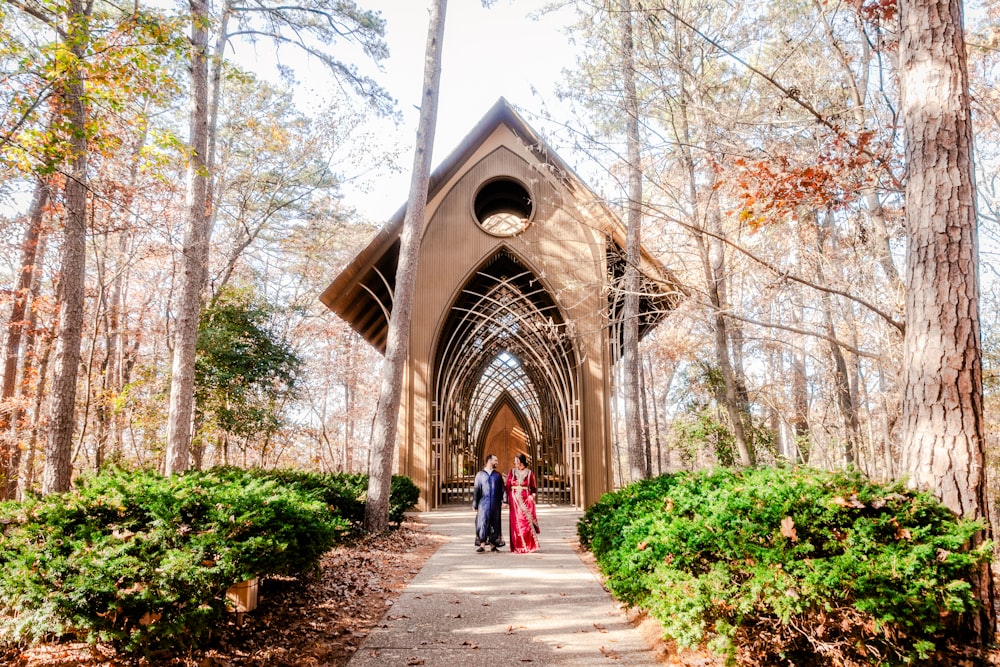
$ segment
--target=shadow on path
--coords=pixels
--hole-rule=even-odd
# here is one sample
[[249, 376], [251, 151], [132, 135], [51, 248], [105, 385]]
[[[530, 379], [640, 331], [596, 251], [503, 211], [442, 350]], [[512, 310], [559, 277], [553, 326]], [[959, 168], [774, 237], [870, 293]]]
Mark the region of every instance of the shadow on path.
[[[507, 546], [499, 552], [476, 553], [473, 542], [475, 512], [463, 506], [441, 509], [420, 514], [429, 531], [445, 535], [449, 540], [430, 558], [372, 632], [350, 662], [348, 667], [368, 667], [392, 665], [461, 666], [526, 664], [579, 666], [594, 665], [661, 665], [639, 631], [630, 624], [598, 580], [574, 550], [579, 509], [562, 506], [539, 506], [541, 551], [530, 554], [512, 554]], [[509, 541], [506, 510], [503, 519], [505, 538]]]

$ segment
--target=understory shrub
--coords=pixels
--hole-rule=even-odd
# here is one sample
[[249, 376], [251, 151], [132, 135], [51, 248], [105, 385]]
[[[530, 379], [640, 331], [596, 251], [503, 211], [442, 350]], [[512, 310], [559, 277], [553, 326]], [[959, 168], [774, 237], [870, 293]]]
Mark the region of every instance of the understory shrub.
[[855, 472], [832, 473], [803, 468], [764, 468], [683, 472], [635, 483], [605, 496], [588, 509], [577, 525], [581, 543], [593, 552], [612, 592], [623, 602], [646, 609], [661, 622], [666, 635], [683, 647], [705, 644], [732, 663], [781, 665], [903, 665], [925, 661], [942, 643], [960, 615], [977, 608], [969, 580], [973, 571], [991, 557], [991, 543], [969, 550], [970, 537], [983, 527], [981, 523], [960, 520], [932, 497], [897, 485], [876, 485]]
[[[368, 476], [360, 473], [319, 473], [285, 469], [287, 470], [258, 471], [258, 473], [305, 490], [317, 493], [323, 501], [336, 508], [338, 513], [350, 522], [354, 530], [361, 530], [364, 520], [368, 481]], [[389, 520], [398, 526], [405, 518], [404, 513], [416, 505], [419, 498], [419, 489], [408, 476], [393, 475], [391, 479]]]
[[167, 477], [152, 472], [112, 470], [81, 479], [69, 493], [0, 504], [0, 641], [15, 642], [72, 636], [94, 643], [109, 643], [125, 653], [191, 646], [203, 640], [226, 610], [225, 591], [233, 584], [256, 576], [299, 575], [314, 569], [324, 552], [359, 529], [367, 478], [355, 475], [330, 475], [226, 468]]

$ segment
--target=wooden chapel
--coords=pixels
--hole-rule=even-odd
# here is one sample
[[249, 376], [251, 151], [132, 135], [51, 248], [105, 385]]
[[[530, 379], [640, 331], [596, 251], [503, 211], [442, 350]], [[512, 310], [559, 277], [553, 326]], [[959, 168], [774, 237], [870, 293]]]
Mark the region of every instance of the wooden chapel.
[[[614, 286], [624, 274], [625, 227], [560, 158], [555, 155], [504, 99], [500, 99], [431, 177], [421, 247], [397, 443], [397, 473], [410, 476], [421, 490], [420, 510], [470, 499], [473, 480], [487, 453], [497, 454], [504, 471], [518, 452], [528, 455], [540, 487], [538, 500], [587, 507], [613, 488], [610, 407], [610, 380], [619, 347], [621, 294]], [[321, 300], [379, 350], [384, 351], [405, 205], [322, 293]], [[643, 251], [640, 335], [652, 329], [675, 304], [677, 292], [664, 269]]]

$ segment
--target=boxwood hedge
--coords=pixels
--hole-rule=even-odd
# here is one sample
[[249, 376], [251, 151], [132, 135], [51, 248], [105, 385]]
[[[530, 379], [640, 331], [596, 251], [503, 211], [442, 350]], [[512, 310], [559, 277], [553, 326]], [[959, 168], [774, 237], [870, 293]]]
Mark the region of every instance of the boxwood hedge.
[[578, 522], [580, 542], [592, 550], [612, 592], [625, 603], [646, 609], [661, 622], [666, 635], [685, 647], [705, 644], [731, 661], [747, 664], [870, 665], [912, 664], [927, 659], [939, 648], [960, 615], [977, 607], [969, 581], [972, 572], [991, 557], [990, 542], [970, 550], [970, 540], [983, 524], [960, 520], [932, 497], [901, 486], [874, 484], [855, 472], [832, 473], [797, 467], [763, 467], [754, 469], [683, 472], [636, 483], [601, 498]]
[[[315, 567], [324, 552], [360, 529], [367, 477], [223, 468], [168, 477], [146, 471], [109, 470], [80, 480], [69, 493], [0, 504], [0, 642], [26, 642], [69, 635], [91, 642], [110, 643], [126, 653], [189, 646], [201, 642], [226, 610], [225, 592], [230, 585], [256, 576], [299, 575]], [[416, 487], [406, 478], [393, 479], [392, 506], [396, 522], [417, 499]]]

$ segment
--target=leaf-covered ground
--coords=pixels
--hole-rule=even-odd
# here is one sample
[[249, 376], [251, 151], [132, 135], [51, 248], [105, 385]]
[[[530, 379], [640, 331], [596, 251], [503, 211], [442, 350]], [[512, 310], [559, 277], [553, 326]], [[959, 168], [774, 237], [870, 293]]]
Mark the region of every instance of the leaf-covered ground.
[[[368, 633], [445, 538], [426, 532], [423, 525], [406, 522], [401, 529], [386, 535], [368, 537], [356, 543], [331, 550], [323, 558], [317, 576], [304, 580], [268, 580], [262, 583], [258, 608], [238, 620], [234, 614], [220, 630], [212, 645], [183, 656], [155, 656], [139, 661], [140, 665], [174, 667], [338, 667], [346, 664]], [[76, 643], [52, 643], [28, 648], [0, 650], [0, 664], [11, 667], [122, 667], [130, 663], [107, 649]]]

